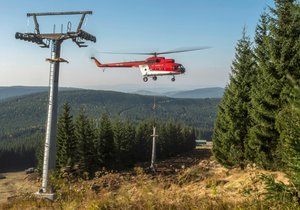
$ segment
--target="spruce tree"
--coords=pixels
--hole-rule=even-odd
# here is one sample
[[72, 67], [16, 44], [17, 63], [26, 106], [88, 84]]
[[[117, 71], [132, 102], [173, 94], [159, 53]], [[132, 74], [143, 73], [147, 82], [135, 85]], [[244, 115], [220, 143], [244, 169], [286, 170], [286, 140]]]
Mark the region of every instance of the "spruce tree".
[[122, 165], [122, 144], [124, 133], [124, 127], [122, 123], [118, 120], [114, 125], [113, 128], [114, 136], [115, 152], [115, 156], [116, 164], [118, 165]]
[[56, 159], [57, 167], [59, 168], [67, 166], [71, 166], [72, 167], [76, 161], [76, 154], [77, 156], [76, 150], [77, 142], [74, 134], [74, 130], [73, 117], [70, 113], [71, 109], [68, 103], [63, 104], [63, 113], [60, 115], [58, 123], [57, 142], [57, 161]]
[[183, 127], [181, 130], [181, 134], [182, 138], [180, 142], [180, 152], [186, 152], [188, 151], [190, 146], [189, 143], [191, 131], [188, 127]]
[[[278, 121], [277, 126], [280, 132], [280, 140], [282, 141], [281, 148], [282, 160], [295, 186], [300, 190], [300, 133], [300, 107], [289, 106], [284, 108], [279, 114], [280, 121]], [[300, 98], [297, 99], [300, 100]]]
[[132, 164], [134, 160], [134, 154], [133, 150], [135, 139], [135, 130], [133, 126], [127, 122], [123, 123], [119, 121], [117, 121], [114, 126], [114, 136], [115, 152], [115, 156], [116, 164], [120, 167], [126, 167], [132, 165]]
[[[244, 29], [243, 31], [242, 38], [237, 42], [235, 58], [232, 64], [232, 72], [230, 78], [230, 82], [226, 89], [225, 98], [220, 106], [221, 113], [218, 115], [217, 124], [214, 137], [214, 147], [218, 147], [219, 144], [223, 149], [214, 148], [215, 154], [220, 156], [215, 158], [220, 159], [222, 163], [229, 166], [239, 165], [242, 169], [244, 166], [246, 161], [245, 154], [245, 147], [247, 140], [248, 129], [250, 125], [249, 107], [250, 97], [250, 93], [255, 73], [255, 65], [253, 53], [251, 47], [251, 42]], [[223, 154], [219, 154], [222, 149], [225, 153]], [[226, 131], [223, 133], [222, 129]], [[223, 123], [229, 123], [226, 125]], [[225, 119], [220, 119], [221, 117]]]
[[125, 123], [125, 129], [124, 142], [123, 147], [125, 152], [125, 156], [124, 158], [128, 166], [132, 165], [134, 162], [134, 156], [135, 150], [134, 152], [135, 140], [135, 127], [131, 124], [129, 123]]
[[181, 130], [182, 135], [182, 139], [179, 146], [181, 148], [180, 152], [186, 152], [190, 151], [194, 149], [196, 145], [194, 144], [196, 144], [195, 139], [196, 141], [195, 129], [193, 129], [189, 127], [183, 127]]
[[279, 97], [281, 88], [281, 84], [276, 73], [275, 65], [270, 61], [272, 52], [271, 51], [272, 40], [270, 33], [269, 17], [265, 12], [261, 17], [260, 22], [256, 29], [255, 43], [256, 43], [255, 49], [256, 71], [256, 79], [253, 83], [250, 95], [251, 99], [250, 115], [251, 119], [251, 127], [249, 130], [249, 140], [246, 148], [247, 158], [261, 166], [267, 168], [273, 167], [277, 155], [276, 150], [278, 142], [278, 138], [279, 134], [275, 127], [275, 117], [280, 107]]
[[152, 133], [152, 127], [153, 125], [149, 122], [140, 122], [137, 126], [136, 130], [135, 143], [135, 159], [137, 162], [146, 161], [150, 160], [151, 150], [151, 145], [152, 139], [151, 135]]
[[83, 110], [81, 108], [81, 110], [76, 120], [75, 125], [75, 134], [77, 143], [77, 147], [78, 163], [83, 172], [88, 172], [91, 177], [96, 167], [95, 162], [95, 160], [94, 141], [95, 137], [95, 129], [92, 122], [88, 119]]
[[274, 17], [271, 20], [271, 30], [273, 37], [272, 52], [271, 61], [275, 63], [276, 67], [276, 73], [278, 78], [282, 84], [282, 89], [280, 94], [281, 104], [283, 106], [288, 103], [289, 97], [293, 87], [287, 79], [288, 75], [297, 81], [300, 79], [300, 74], [299, 69], [300, 65], [299, 58], [300, 60], [299, 49], [300, 44], [299, 37], [300, 31], [299, 8], [299, 3], [295, 0], [275, 0], [275, 8], [271, 10]]
[[230, 141], [231, 130], [230, 127], [232, 127], [232, 122], [230, 118], [230, 112], [229, 114], [230, 109], [229, 102], [230, 99], [229, 84], [225, 89], [222, 99], [218, 108], [218, 112], [214, 127], [213, 137], [212, 138], [213, 142], [213, 146], [212, 151], [214, 155], [214, 156], [218, 161], [220, 163], [225, 166], [229, 167], [235, 165], [229, 161], [229, 157], [230, 147], [231, 146]]
[[[284, 58], [281, 62], [287, 75], [287, 83], [284, 87], [281, 99], [287, 101], [283, 101], [284, 106], [277, 116], [276, 123], [278, 129], [280, 133], [280, 142], [279, 147], [282, 160], [287, 171], [290, 175], [292, 183], [298, 193], [298, 202], [300, 203], [300, 129], [300, 80], [299, 76], [300, 62], [300, 40], [299, 36], [300, 32], [300, 4], [294, 3], [291, 10], [292, 14], [291, 21], [287, 31], [282, 53]], [[289, 52], [289, 56], [285, 55]]]
[[[157, 126], [158, 129], [159, 139], [157, 142], [157, 157], [162, 158], [162, 159], [168, 157], [169, 149], [169, 145], [170, 145], [168, 136], [167, 135], [166, 124], [162, 123]], [[158, 124], [157, 122], [156, 124]]]
[[181, 131], [180, 125], [175, 123], [176, 122], [171, 121], [169, 123], [168, 121], [166, 128], [167, 134], [167, 138], [170, 138], [166, 141], [168, 142], [167, 146], [168, 146], [167, 150], [169, 150], [168, 156], [173, 156], [180, 153], [182, 148], [181, 149], [180, 144], [183, 138]]
[[161, 142], [165, 143], [162, 146], [162, 147], [165, 152], [165, 157], [169, 157], [173, 155], [174, 154], [173, 147], [174, 149], [173, 139], [171, 131], [172, 131], [173, 123], [172, 121], [169, 121], [165, 123], [161, 133], [159, 133], [159, 142], [163, 141]]
[[[271, 30], [273, 34], [273, 40], [271, 61], [275, 63], [276, 67], [276, 72], [278, 79], [281, 83], [281, 89], [279, 98], [280, 104], [280, 108], [278, 112], [289, 109], [289, 106], [291, 98], [291, 93], [294, 87], [289, 81], [288, 77], [292, 78], [295, 82], [300, 80], [300, 52], [299, 54], [300, 46], [300, 42], [299, 38], [300, 30], [299, 5], [299, 2], [292, 0], [275, 0], [275, 7], [272, 11], [273, 15], [273, 18], [271, 22]], [[284, 143], [282, 137], [280, 141], [277, 148], [277, 153], [278, 159], [283, 155], [282, 152], [281, 147], [284, 147]], [[277, 123], [280, 123], [282, 115], [278, 114], [276, 119]]]
[[87, 153], [86, 162], [88, 171], [90, 174], [90, 176], [93, 176], [94, 172], [97, 170], [96, 157], [96, 151], [94, 143], [96, 136], [96, 126], [93, 120], [92, 119], [88, 119], [86, 130], [86, 143], [87, 148], [86, 155]]
[[294, 98], [288, 102], [290, 102], [289, 106], [285, 106], [282, 110], [278, 115], [278, 120], [276, 124], [278, 129], [280, 133], [281, 147], [281, 155], [285, 168], [285, 172], [288, 174], [290, 179], [287, 185], [281, 182], [275, 181], [274, 177], [270, 176], [264, 176], [266, 187], [268, 191], [268, 197], [276, 202], [286, 203], [290, 206], [294, 206], [295, 210], [300, 204], [300, 140], [300, 95], [299, 82], [297, 82], [292, 80], [295, 86], [291, 94]]
[[98, 130], [97, 136], [94, 141], [95, 148], [98, 167], [104, 166], [108, 167], [112, 167], [112, 165], [114, 162], [114, 154], [115, 150], [114, 149], [114, 136], [113, 129], [111, 123], [107, 114], [103, 114], [100, 120], [100, 124]]
[[299, 67], [300, 63], [299, 58], [299, 15], [293, 15], [294, 11], [300, 7], [292, 0], [275, 0], [275, 9], [271, 9], [272, 16], [263, 15], [257, 29], [256, 38], [256, 49], [255, 51], [257, 63], [257, 80], [251, 93], [251, 100], [252, 108], [250, 112], [252, 120], [252, 125], [249, 132], [248, 157], [260, 165], [267, 168], [281, 166], [282, 143], [279, 139], [280, 131], [277, 130], [275, 125], [280, 121], [279, 113], [288, 105], [289, 94], [293, 88], [287, 80], [287, 75], [299, 81]]
[[190, 151], [196, 148], [196, 138], [197, 140], [196, 133], [196, 129], [194, 128], [193, 127], [190, 131], [189, 138], [188, 137], [188, 142], [187, 151]]

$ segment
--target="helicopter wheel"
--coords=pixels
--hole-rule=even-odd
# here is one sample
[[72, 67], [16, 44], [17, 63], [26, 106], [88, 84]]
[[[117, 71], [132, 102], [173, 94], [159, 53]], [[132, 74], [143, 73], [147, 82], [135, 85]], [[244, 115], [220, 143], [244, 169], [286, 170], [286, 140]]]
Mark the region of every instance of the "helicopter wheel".
[[171, 78], [171, 81], [174, 82], [175, 81], [175, 77]]
[[145, 76], [143, 79], [144, 82], [147, 82], [148, 80], [147, 76], [146, 78]]
[[153, 80], [156, 81], [157, 80], [157, 76], [153, 76]]

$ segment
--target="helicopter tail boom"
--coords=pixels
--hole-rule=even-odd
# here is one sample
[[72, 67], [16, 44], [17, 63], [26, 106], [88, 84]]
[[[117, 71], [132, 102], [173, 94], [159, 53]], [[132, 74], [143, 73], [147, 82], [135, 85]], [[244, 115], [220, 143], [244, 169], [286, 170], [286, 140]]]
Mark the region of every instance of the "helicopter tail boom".
[[92, 57], [90, 58], [96, 62], [94, 63], [98, 66], [96, 67], [105, 68], [116, 68], [120, 67], [125, 68], [136, 67], [140, 67], [138, 66], [145, 63], [145, 61], [136, 61], [128, 62], [112, 63], [108, 63], [104, 64], [100, 63], [101, 62], [94, 57]]
[[98, 61], [95, 57], [91, 57], [92, 60], [94, 60], [97, 67], [102, 67], [102, 65], [99, 60]]

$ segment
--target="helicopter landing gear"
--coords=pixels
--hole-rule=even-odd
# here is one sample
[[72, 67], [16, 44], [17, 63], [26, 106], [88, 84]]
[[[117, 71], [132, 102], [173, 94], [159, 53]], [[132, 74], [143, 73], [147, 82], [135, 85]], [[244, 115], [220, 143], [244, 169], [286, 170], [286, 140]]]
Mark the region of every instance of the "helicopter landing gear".
[[173, 83], [175, 81], [175, 77], [172, 77], [171, 80]]
[[143, 79], [144, 82], [147, 82], [148, 80], [147, 76], [146, 78], [145, 76]]
[[157, 80], [157, 76], [153, 76], [153, 80], [156, 81]]

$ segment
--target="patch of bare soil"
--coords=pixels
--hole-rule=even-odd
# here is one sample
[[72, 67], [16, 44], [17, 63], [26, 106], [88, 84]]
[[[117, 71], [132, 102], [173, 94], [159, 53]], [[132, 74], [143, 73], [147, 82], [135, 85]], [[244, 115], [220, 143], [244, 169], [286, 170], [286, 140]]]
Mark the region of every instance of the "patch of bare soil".
[[[154, 175], [171, 176], [175, 176], [182, 171], [193, 166], [197, 165], [200, 161], [209, 159], [212, 155], [211, 150], [210, 148], [200, 148], [192, 151], [188, 153], [179, 155], [163, 160], [158, 160], [156, 164], [155, 165], [155, 173], [152, 174]], [[151, 170], [149, 170], [149, 163], [141, 163], [143, 164], [138, 164], [135, 166], [140, 167], [141, 167], [147, 172], [151, 172]]]

